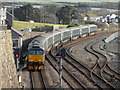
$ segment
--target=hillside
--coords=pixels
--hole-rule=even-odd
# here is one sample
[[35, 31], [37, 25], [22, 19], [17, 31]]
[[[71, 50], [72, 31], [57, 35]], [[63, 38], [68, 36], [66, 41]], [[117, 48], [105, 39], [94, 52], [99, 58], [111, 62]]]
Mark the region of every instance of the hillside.
[[[33, 23], [22, 21], [16, 21], [15, 19], [14, 24], [14, 28], [17, 30], [23, 30], [25, 28], [35, 28], [36, 26], [43, 27], [46, 25], [49, 26], [58, 25], [60, 24], [55, 24], [41, 23], [36, 23], [38, 22]], [[60, 25], [60, 28], [64, 28], [68, 26], [66, 25]]]

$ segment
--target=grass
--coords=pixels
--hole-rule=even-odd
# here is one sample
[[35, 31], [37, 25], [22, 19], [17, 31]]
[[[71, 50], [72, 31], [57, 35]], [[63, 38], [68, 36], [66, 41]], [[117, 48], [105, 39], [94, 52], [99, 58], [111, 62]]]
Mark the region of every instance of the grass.
[[[89, 12], [87, 13], [85, 13], [85, 14], [90, 16], [91, 17], [97, 17], [97, 14], [90, 12], [92, 13]], [[83, 17], [86, 16], [84, 14], [84, 13], [79, 14]]]
[[36, 23], [38, 22], [32, 23], [24, 21], [18, 21], [14, 20], [14, 28], [17, 30], [23, 30], [25, 28], [35, 28], [36, 26], [43, 27], [46, 25], [51, 26], [56, 25], [60, 25], [60, 28], [66, 28], [68, 26], [66, 25], [55, 24], [41, 23]]
[[106, 49], [105, 45], [104, 44], [103, 48]]

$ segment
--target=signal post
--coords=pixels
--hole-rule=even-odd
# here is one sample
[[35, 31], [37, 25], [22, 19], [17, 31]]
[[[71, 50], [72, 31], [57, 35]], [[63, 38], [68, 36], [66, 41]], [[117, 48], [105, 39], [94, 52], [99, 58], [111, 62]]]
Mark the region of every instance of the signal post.
[[66, 50], [65, 48], [62, 48], [60, 54], [59, 54], [55, 56], [60, 58], [59, 63], [59, 77], [60, 85], [60, 89], [62, 86], [62, 58], [65, 58]]

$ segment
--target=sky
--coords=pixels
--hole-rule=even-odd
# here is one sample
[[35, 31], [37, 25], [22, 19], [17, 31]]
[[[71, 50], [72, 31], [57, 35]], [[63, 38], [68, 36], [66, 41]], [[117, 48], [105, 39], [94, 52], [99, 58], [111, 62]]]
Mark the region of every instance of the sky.
[[33, 2], [31, 1], [35, 2], [37, 1], [40, 2], [119, 2], [120, 0], [0, 0], [2, 2], [12, 2], [10, 1], [19, 2]]

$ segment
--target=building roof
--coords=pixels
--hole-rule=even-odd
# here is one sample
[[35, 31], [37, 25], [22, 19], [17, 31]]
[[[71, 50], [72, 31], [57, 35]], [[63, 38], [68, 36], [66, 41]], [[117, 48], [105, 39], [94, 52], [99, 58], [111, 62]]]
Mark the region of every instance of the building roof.
[[116, 15], [113, 13], [110, 18], [116, 18]]
[[10, 29], [17, 34], [22, 37], [23, 35], [23, 33], [22, 33], [17, 30], [13, 28]]
[[1, 2], [0, 4], [0, 8], [5, 8], [2, 4]]

